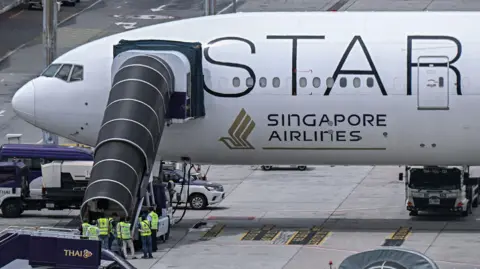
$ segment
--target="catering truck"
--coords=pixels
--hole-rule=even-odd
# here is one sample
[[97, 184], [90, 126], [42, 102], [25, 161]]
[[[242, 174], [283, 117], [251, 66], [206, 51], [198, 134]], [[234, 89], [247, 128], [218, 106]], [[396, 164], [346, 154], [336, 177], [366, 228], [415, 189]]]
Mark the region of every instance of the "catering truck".
[[16, 162], [0, 162], [0, 207], [2, 211], [2, 216], [8, 218], [18, 217], [22, 214], [24, 210], [41, 210], [46, 208], [50, 210], [79, 209], [82, 203], [85, 190], [88, 184], [89, 177], [93, 161], [55, 161], [42, 165], [42, 184], [41, 189], [37, 190], [30, 189], [30, 185], [28, 179], [30, 172], [29, 168], [22, 162], [18, 161]]
[[405, 179], [406, 210], [410, 211], [410, 216], [417, 216], [420, 211], [439, 211], [460, 213], [463, 216], [467, 216], [472, 213], [472, 208], [478, 206], [479, 202], [479, 177], [470, 177], [470, 169], [468, 166], [464, 167], [444, 167], [436, 166], [418, 167], [413, 166], [405, 168], [405, 177], [403, 173], [399, 173], [399, 180]]

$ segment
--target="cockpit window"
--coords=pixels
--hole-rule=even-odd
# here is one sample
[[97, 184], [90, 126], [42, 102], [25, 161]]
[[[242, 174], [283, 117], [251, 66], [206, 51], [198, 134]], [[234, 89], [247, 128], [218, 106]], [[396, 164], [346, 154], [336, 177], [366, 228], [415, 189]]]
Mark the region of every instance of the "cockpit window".
[[61, 79], [65, 81], [68, 81], [68, 79], [72, 65], [70, 64], [64, 64], [60, 69], [56, 75], [54, 76], [57, 78]]
[[83, 79], [83, 66], [74, 65], [73, 70], [70, 79], [71, 82], [78, 81], [82, 81]]
[[40, 75], [42, 76], [49, 77], [53, 77], [56, 73], [60, 67], [62, 65], [58, 64], [52, 64]]

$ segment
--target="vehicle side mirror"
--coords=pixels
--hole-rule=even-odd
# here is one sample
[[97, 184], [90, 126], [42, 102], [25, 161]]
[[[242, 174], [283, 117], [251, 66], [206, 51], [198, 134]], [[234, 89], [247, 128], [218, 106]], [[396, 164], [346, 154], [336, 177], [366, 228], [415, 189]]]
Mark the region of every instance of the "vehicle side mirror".
[[399, 173], [399, 178], [398, 176], [399, 181], [403, 181], [403, 173]]

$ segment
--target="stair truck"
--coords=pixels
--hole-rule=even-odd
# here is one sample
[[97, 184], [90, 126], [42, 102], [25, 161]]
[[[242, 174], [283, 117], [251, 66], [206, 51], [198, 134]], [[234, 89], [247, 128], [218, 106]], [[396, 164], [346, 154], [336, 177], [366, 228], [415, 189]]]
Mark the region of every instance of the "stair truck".
[[[470, 177], [469, 167], [446, 167], [436, 166], [416, 167], [413, 166], [405, 168], [405, 196], [407, 210], [410, 211], [410, 216], [417, 216], [420, 211], [452, 212], [459, 213], [463, 216], [467, 216], [472, 213], [472, 207], [478, 207], [479, 201], [479, 178], [475, 177]], [[403, 180], [404, 176], [401, 172], [398, 180]]]
[[[121, 40], [113, 48], [113, 59], [111, 71], [112, 85], [95, 147], [94, 158], [94, 166], [81, 209], [81, 219], [95, 219], [100, 214], [111, 215], [115, 213], [122, 217], [127, 216], [132, 219], [134, 232], [144, 204], [153, 203], [152, 195], [146, 196], [147, 193], [154, 194], [153, 176], [159, 175], [153, 172], [154, 163], [160, 163], [158, 151], [163, 130], [173, 124], [181, 124], [205, 116], [204, 97], [204, 80], [202, 64], [203, 54], [202, 44], [198, 42], [185, 42], [169, 40]], [[183, 161], [190, 162], [188, 155], [179, 158]], [[161, 215], [161, 222], [165, 221], [166, 216]]]
[[93, 161], [52, 161], [54, 162], [42, 165], [42, 190], [32, 190], [29, 185], [28, 178], [30, 172], [28, 167], [22, 162], [0, 162], [0, 207], [2, 211], [2, 217], [11, 218], [19, 217], [26, 210], [39, 210], [46, 209], [53, 210], [76, 209], [80, 208], [88, 181], [89, 174], [92, 166]]

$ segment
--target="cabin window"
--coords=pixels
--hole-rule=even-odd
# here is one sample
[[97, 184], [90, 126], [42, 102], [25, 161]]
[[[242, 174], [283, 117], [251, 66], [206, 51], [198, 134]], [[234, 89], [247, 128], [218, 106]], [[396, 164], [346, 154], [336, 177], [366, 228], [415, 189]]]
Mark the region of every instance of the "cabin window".
[[265, 77], [261, 77], [259, 80], [259, 83], [260, 87], [264, 88], [265, 87], [267, 86], [267, 79]]
[[316, 77], [315, 77], [312, 82], [313, 86], [316, 88], [320, 87], [321, 83], [321, 82], [320, 78]]
[[280, 79], [278, 77], [274, 77], [272, 81], [272, 83], [273, 87], [278, 88], [280, 85]]
[[361, 79], [359, 77], [355, 77], [353, 80], [353, 85], [355, 88], [359, 88], [361, 84]]
[[438, 82], [439, 86], [440, 87], [444, 87], [444, 78], [443, 77], [439, 77], [439, 84]]
[[347, 79], [344, 77], [343, 76], [340, 80], [340, 87], [345, 88], [347, 85]]
[[53, 77], [57, 72], [61, 65], [59, 64], [53, 64], [48, 67], [47, 68], [41, 75], [42, 76], [49, 77]]
[[334, 79], [332, 77], [328, 77], [326, 81], [326, 84], [328, 88], [332, 88], [334, 85]]
[[301, 77], [303, 78], [300, 78], [299, 83], [300, 87], [304, 88], [305, 87], [307, 86], [307, 79], [305, 77]]
[[83, 79], [83, 66], [75, 65], [73, 68], [72, 73], [70, 79], [71, 82], [80, 81], [84, 80]]
[[68, 79], [72, 66], [71, 64], [64, 64], [60, 69], [55, 76], [57, 78], [61, 79], [65, 81], [68, 81]]
[[240, 79], [238, 77], [234, 77], [232, 83], [234, 87], [239, 87], [240, 85]]
[[367, 78], [366, 82], [367, 86], [367, 87], [372, 88], [374, 86], [374, 82], [373, 78]]
[[253, 78], [249, 77], [246, 79], [246, 86], [248, 87], [252, 87], [254, 86], [254, 82]]

